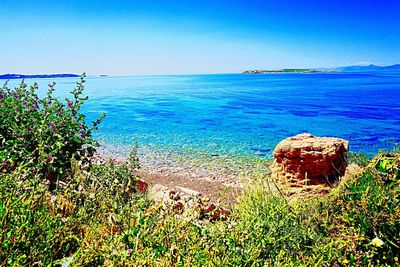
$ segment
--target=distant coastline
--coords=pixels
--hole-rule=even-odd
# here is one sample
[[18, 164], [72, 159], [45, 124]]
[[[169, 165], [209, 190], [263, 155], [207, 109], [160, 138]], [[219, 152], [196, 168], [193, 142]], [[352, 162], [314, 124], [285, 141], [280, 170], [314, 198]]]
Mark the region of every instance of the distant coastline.
[[347, 72], [353, 72], [357, 73], [362, 72], [375, 72], [373, 71], [400, 72], [400, 64], [396, 64], [387, 66], [379, 66], [371, 64], [364, 66], [365, 65], [357, 66], [349, 66], [333, 68], [325, 69], [326, 68], [312, 69], [308, 69], [298, 68], [288, 69], [264, 70], [247, 70], [241, 73], [244, 74], [261, 74], [282, 73], [316, 73]]
[[337, 70], [327, 70], [309, 69], [279, 69], [275, 70], [247, 70], [241, 73], [244, 74], [260, 74], [279, 73], [310, 73], [329, 72], [340, 72]]
[[0, 79], [17, 79], [36, 78], [60, 78], [75, 77], [79, 77], [79, 75], [75, 74], [36, 74], [32, 75], [16, 74], [2, 74], [4, 75], [0, 75]]

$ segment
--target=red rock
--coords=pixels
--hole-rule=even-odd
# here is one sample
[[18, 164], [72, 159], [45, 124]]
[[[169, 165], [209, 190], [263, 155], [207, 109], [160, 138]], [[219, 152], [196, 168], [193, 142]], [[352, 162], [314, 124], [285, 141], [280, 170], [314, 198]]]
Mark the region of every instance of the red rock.
[[307, 179], [311, 185], [320, 183], [328, 178], [337, 178], [344, 175], [347, 166], [346, 153], [348, 150], [349, 142], [343, 139], [328, 137], [316, 137], [308, 133], [304, 133], [282, 140], [276, 147], [273, 153], [273, 155], [276, 159], [277, 168], [290, 176], [300, 180]]
[[137, 191], [141, 193], [145, 193], [148, 189], [148, 184], [142, 180], [138, 180], [136, 186]]

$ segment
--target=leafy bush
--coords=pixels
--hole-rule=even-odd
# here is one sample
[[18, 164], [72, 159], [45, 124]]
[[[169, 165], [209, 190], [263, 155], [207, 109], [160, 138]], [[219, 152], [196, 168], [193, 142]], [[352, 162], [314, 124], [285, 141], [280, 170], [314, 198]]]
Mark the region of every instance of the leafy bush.
[[0, 171], [7, 172], [11, 171], [18, 167], [29, 169], [33, 172], [42, 174], [53, 186], [57, 179], [65, 177], [65, 172], [70, 171], [70, 161], [72, 157], [79, 159], [93, 154], [95, 148], [98, 144], [92, 137], [93, 132], [104, 117], [104, 114], [89, 127], [85, 121], [85, 115], [80, 112], [81, 107], [88, 98], [82, 96], [85, 80], [84, 73], [72, 93], [72, 99], [66, 98], [64, 103], [54, 96], [55, 83], [50, 84], [46, 96], [40, 99], [38, 95], [38, 86], [35, 82], [29, 89], [23, 80], [17, 88], [11, 89], [5, 84], [0, 90], [0, 161], [1, 165]]

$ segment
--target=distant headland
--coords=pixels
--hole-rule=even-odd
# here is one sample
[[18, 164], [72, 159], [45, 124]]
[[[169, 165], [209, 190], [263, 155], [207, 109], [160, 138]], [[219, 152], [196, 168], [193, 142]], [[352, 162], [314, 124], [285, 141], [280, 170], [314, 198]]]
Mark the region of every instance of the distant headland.
[[60, 78], [75, 77], [79, 77], [79, 75], [75, 74], [36, 74], [32, 75], [16, 74], [2, 74], [4, 75], [0, 75], [0, 79], [18, 79], [37, 78]]
[[396, 64], [387, 66], [379, 66], [372, 64], [364, 66], [349, 66], [337, 68], [339, 70], [345, 72], [361, 72], [370, 71], [368, 72], [375, 71], [400, 71], [400, 64]]
[[387, 66], [379, 66], [371, 64], [369, 65], [353, 66], [349, 66], [333, 68], [328, 69], [324, 68], [316, 69], [305, 69], [301, 68], [293, 69], [287, 69], [265, 70], [247, 70], [241, 73], [243, 74], [258, 74], [281, 73], [309, 73], [332, 72], [363, 72], [386, 71], [393, 71], [397, 72], [400, 71], [400, 64], [398, 64]]
[[310, 69], [278, 69], [274, 70], [248, 70], [241, 73], [244, 74], [259, 74], [278, 73], [309, 73], [328, 72], [338, 72], [338, 70], [328, 70]]

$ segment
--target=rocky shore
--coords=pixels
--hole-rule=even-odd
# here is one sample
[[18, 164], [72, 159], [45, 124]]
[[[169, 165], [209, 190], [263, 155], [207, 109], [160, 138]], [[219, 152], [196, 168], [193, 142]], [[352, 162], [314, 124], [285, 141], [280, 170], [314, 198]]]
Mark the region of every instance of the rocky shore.
[[[227, 204], [234, 203], [237, 195], [250, 183], [257, 177], [266, 177], [272, 173], [272, 179], [284, 187], [288, 187], [291, 194], [323, 194], [328, 192], [335, 180], [344, 175], [347, 167], [346, 154], [348, 150], [348, 141], [336, 138], [316, 137], [307, 133], [284, 139], [277, 145], [273, 154], [275, 161], [263, 161], [200, 153], [191, 156], [183, 155], [167, 151], [158, 151], [147, 148], [140, 148], [137, 155], [141, 167], [135, 171], [135, 175], [139, 176], [143, 182], [149, 185], [151, 195], [157, 199], [168, 198], [170, 192], [175, 192], [183, 196], [202, 197]], [[126, 161], [126, 157], [114, 155], [102, 149], [94, 158], [94, 162], [105, 163], [111, 159], [116, 164]], [[354, 169], [353, 165], [350, 169]]]
[[[173, 191], [178, 193], [183, 196], [192, 196], [205, 198], [214, 202], [225, 204], [231, 204], [235, 202], [235, 196], [242, 191], [249, 178], [254, 174], [255, 162], [246, 162], [242, 159], [237, 159], [225, 156], [218, 157], [203, 153], [194, 158], [175, 154], [170, 152], [152, 150], [145, 148], [141, 148], [138, 153], [140, 168], [134, 172], [138, 176], [145, 182], [149, 184], [149, 192], [154, 197], [159, 199], [168, 198], [169, 192]], [[116, 155], [100, 149], [98, 153], [93, 157], [92, 162], [97, 163], [105, 163], [111, 160], [115, 165], [126, 161], [128, 158], [121, 155]], [[267, 172], [267, 164], [263, 165], [264, 172]]]

